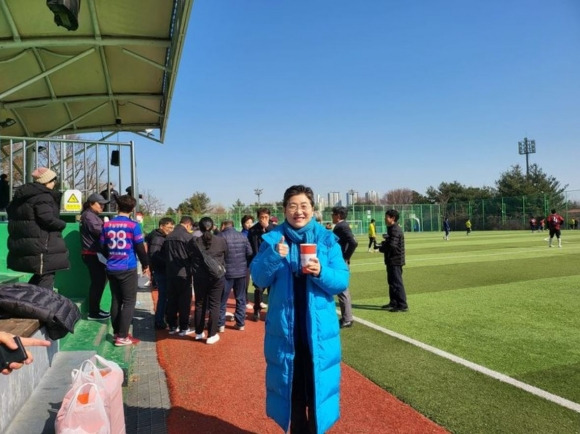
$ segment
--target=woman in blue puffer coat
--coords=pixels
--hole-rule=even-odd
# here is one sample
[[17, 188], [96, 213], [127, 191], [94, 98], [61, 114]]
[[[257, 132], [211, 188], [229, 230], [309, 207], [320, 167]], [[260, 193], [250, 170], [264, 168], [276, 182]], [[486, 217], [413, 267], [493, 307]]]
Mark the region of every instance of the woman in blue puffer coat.
[[[258, 287], [270, 287], [264, 349], [266, 361], [267, 414], [277, 422], [281, 428], [292, 433], [324, 433], [339, 419], [339, 396], [341, 349], [338, 320], [333, 296], [342, 292], [349, 286], [349, 270], [343, 258], [336, 236], [313, 219], [314, 205], [314, 196], [311, 188], [296, 184], [286, 190], [283, 201], [285, 222], [262, 236], [263, 241], [258, 254], [251, 263], [251, 277]], [[309, 273], [303, 273], [300, 258], [300, 247], [302, 243], [317, 244], [316, 257], [303, 264]]]

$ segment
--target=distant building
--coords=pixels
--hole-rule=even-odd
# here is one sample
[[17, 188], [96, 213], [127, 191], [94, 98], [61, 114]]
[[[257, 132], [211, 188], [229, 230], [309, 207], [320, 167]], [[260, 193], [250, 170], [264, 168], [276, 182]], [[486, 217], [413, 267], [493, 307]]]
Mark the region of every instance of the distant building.
[[358, 192], [354, 191], [351, 194], [350, 190], [347, 194], [347, 206], [350, 206], [357, 203], [358, 201]]
[[369, 203], [378, 204], [379, 200], [379, 196], [377, 192], [373, 190], [372, 190], [365, 192], [365, 199], [367, 203]]
[[326, 202], [324, 198], [319, 194], [317, 194], [316, 197], [316, 205], [319, 210], [324, 210], [326, 207]]
[[340, 192], [329, 192], [328, 195], [328, 205], [329, 207], [338, 206], [342, 205], [341, 196]]

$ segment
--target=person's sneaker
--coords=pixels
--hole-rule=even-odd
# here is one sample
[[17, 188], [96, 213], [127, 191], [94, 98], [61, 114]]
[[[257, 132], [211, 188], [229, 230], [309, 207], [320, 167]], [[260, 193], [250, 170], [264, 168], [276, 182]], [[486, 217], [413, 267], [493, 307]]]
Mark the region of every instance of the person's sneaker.
[[396, 309], [396, 306], [395, 306], [391, 304], [389, 304], [381, 306], [381, 309], [384, 310], [389, 310]]
[[339, 327], [342, 328], [349, 328], [353, 326], [354, 322], [352, 321], [348, 321], [340, 320]]
[[259, 322], [260, 320], [260, 313], [254, 313], [252, 319], [254, 320], [252, 321]]
[[224, 333], [225, 331], [225, 326], [219, 326], [218, 328], [218, 332], [220, 333]]
[[253, 304], [249, 303], [246, 304], [246, 309], [253, 309]]
[[189, 329], [181, 330], [178, 334], [179, 336], [184, 337], [191, 334], [195, 333], [195, 330], [188, 328]]
[[171, 327], [168, 332], [170, 335], [174, 335], [174, 334], [178, 333], [178, 328], [176, 327]]
[[128, 334], [127, 338], [131, 340], [133, 344], [137, 344], [141, 342], [141, 340], [132, 336], [131, 334]]
[[196, 334], [195, 339], [196, 340], [200, 340], [205, 339], [206, 335], [205, 336], [205, 332], [200, 333], [202, 334]]
[[126, 338], [118, 337], [115, 340], [114, 345], [119, 347], [120, 346], [127, 346], [137, 344], [141, 341], [140, 340], [131, 336], [132, 335], [128, 335]]
[[262, 309], [266, 309], [268, 306], [269, 305], [263, 302], [262, 303], [261, 301], [260, 306]]
[[106, 320], [110, 318], [110, 314], [108, 313], [99, 312], [97, 315], [91, 315], [89, 314], [87, 318], [89, 320], [99, 321], [102, 320]]
[[239, 331], [243, 331], [245, 330], [245, 326], [243, 325], [239, 325], [237, 323], [234, 327], [235, 329]]
[[391, 312], [408, 312], [408, 307], [402, 308], [396, 307], [398, 308], [394, 308], [389, 311]]
[[234, 321], [234, 314], [230, 312], [226, 312], [225, 316], [227, 321]]
[[110, 317], [110, 312], [102, 310], [103, 309], [100, 309], [100, 313], [105, 315], [109, 315]]
[[220, 340], [220, 338], [219, 334], [216, 334], [212, 336], [208, 338], [207, 337], [206, 344], [214, 344]]
[[133, 344], [133, 343], [129, 338], [125, 338], [117, 337], [115, 340], [114, 345], [118, 347], [123, 346], [128, 346]]

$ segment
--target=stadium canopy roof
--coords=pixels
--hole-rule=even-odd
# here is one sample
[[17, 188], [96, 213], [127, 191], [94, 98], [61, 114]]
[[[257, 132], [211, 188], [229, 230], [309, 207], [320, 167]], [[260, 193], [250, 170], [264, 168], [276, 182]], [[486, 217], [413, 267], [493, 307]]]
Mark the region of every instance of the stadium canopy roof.
[[145, 131], [158, 129], [158, 141], [163, 142], [175, 83], [193, 0], [81, 0], [77, 31], [69, 31], [55, 24], [53, 12], [46, 6], [46, 0], [0, 0], [0, 135], [11, 136], [42, 137], [81, 133], [129, 131], [146, 136]]

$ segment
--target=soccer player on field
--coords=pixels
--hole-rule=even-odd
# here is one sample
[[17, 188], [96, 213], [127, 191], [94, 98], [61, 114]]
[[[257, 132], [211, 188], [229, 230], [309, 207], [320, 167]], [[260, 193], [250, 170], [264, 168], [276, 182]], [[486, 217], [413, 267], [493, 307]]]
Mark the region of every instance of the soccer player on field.
[[564, 221], [563, 217], [561, 215], [557, 214], [555, 209], [551, 209], [551, 214], [548, 218], [549, 234], [549, 247], [552, 247], [552, 241], [555, 234], [558, 240], [558, 247], [560, 248], [562, 247], [561, 242], [561, 233], [560, 228]]

